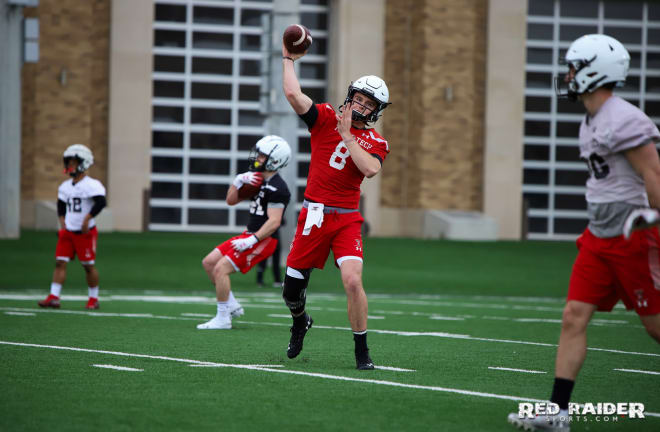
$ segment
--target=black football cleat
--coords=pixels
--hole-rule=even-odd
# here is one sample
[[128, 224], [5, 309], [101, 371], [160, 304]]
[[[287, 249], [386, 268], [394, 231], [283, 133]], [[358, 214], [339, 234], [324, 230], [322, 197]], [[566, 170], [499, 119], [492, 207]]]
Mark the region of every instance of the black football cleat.
[[375, 369], [375, 367], [368, 353], [368, 351], [365, 352], [361, 354], [356, 354], [356, 369], [361, 370], [371, 370]]
[[297, 357], [302, 350], [303, 346], [303, 341], [307, 331], [311, 328], [313, 323], [313, 319], [309, 315], [305, 314], [305, 325], [298, 327], [294, 325], [290, 328], [291, 336], [289, 344], [287, 350], [287, 357], [291, 359]]

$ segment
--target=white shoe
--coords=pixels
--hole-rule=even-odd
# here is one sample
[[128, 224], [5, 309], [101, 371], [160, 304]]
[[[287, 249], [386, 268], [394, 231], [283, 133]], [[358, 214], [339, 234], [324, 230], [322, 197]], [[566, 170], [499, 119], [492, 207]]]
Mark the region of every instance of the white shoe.
[[570, 432], [570, 424], [566, 416], [554, 415], [540, 415], [537, 417], [529, 419], [527, 418], [519, 418], [518, 413], [510, 413], [508, 416], [507, 421], [518, 428], [527, 431], [553, 431]]
[[197, 329], [232, 329], [231, 318], [232, 317], [228, 316], [224, 317], [220, 316], [216, 316], [208, 322], [201, 324], [197, 325]]
[[230, 303], [229, 308], [230, 314], [232, 318], [237, 318], [243, 315], [244, 315], [244, 310], [240, 303], [236, 302], [231, 304]]

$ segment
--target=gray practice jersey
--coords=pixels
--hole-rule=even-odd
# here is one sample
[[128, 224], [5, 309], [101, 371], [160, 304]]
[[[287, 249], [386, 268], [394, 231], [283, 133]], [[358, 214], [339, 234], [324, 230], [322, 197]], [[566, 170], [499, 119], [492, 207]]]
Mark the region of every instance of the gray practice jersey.
[[581, 158], [587, 162], [590, 173], [587, 183], [586, 197], [589, 216], [589, 229], [596, 237], [613, 237], [622, 234], [625, 218], [635, 208], [649, 206], [643, 180], [626, 159], [624, 152], [629, 149], [660, 140], [660, 133], [654, 123], [638, 108], [617, 96], [611, 96], [601, 107], [594, 117], [585, 116], [581, 124], [579, 136]]

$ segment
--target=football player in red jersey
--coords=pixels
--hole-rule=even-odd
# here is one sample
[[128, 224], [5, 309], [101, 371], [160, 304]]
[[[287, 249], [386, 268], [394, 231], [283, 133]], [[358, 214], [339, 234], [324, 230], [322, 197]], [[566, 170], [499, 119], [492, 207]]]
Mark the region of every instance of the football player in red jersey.
[[311, 134], [311, 160], [302, 209], [288, 259], [283, 289], [283, 297], [292, 314], [293, 322], [287, 356], [294, 359], [302, 350], [304, 337], [314, 321], [305, 311], [305, 294], [312, 268], [323, 268], [330, 251], [333, 251], [335, 264], [339, 267], [347, 298], [348, 317], [354, 334], [356, 365], [359, 370], [375, 369], [367, 347], [367, 322], [368, 304], [362, 281], [363, 256], [361, 230], [363, 219], [359, 212], [360, 186], [364, 178], [377, 175], [389, 151], [388, 143], [374, 129], [368, 128], [369, 123], [375, 122], [388, 105], [389, 94], [385, 81], [375, 76], [363, 76], [350, 84], [347, 97], [337, 113], [329, 103], [314, 104], [302, 91], [294, 69], [294, 62], [305, 54], [291, 54], [283, 45], [283, 87], [285, 95], [293, 109], [307, 125]]

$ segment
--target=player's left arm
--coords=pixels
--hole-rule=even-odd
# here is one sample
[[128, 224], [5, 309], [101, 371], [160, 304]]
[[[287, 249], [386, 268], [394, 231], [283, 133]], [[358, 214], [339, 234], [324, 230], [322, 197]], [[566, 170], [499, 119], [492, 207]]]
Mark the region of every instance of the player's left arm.
[[633, 148], [624, 152], [625, 156], [637, 173], [643, 178], [650, 205], [653, 208], [660, 209], [660, 159], [654, 142], [651, 141], [646, 144]]
[[284, 206], [272, 207], [269, 205], [267, 212], [268, 218], [259, 230], [254, 234], [260, 241], [272, 235], [280, 226], [282, 221], [284, 210]]
[[350, 153], [351, 158], [355, 164], [365, 177], [370, 178], [376, 175], [380, 170], [382, 165], [380, 160], [369, 153], [360, 146], [350, 132], [352, 120], [352, 104], [342, 110], [344, 111], [337, 117], [338, 125], [337, 129], [341, 136], [344, 143], [347, 147]]
[[106, 207], [107, 203], [106, 199], [104, 195], [98, 195], [91, 197], [94, 203], [89, 213], [84, 217], [81, 229], [81, 233], [87, 233], [89, 230], [89, 221], [100, 213], [102, 209]]

